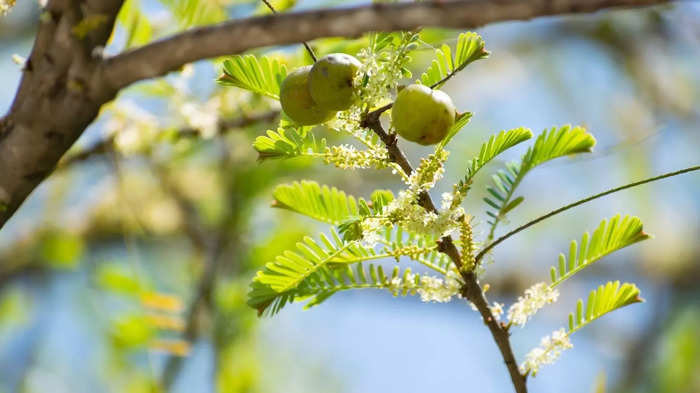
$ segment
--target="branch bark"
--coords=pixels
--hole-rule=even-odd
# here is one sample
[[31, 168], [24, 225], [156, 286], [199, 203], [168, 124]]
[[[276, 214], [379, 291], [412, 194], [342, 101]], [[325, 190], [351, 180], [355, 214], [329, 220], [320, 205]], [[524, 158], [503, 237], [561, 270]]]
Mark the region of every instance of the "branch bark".
[[[96, 71], [101, 61], [94, 55], [107, 41], [113, 28], [116, 16], [122, 4], [122, 0], [53, 0], [48, 4], [41, 20], [33, 49], [25, 65], [19, 89], [8, 114], [0, 120], [0, 229], [36, 186], [51, 173], [60, 158], [97, 116], [100, 106], [114, 97], [117, 91], [105, 88]], [[91, 22], [89, 31], [80, 31], [79, 26], [84, 26]]]
[[109, 85], [117, 89], [137, 81], [162, 75], [183, 65], [200, 59], [242, 52], [253, 48], [302, 42], [317, 38], [335, 36], [356, 37], [369, 31], [388, 31], [407, 30], [423, 27], [473, 28], [500, 21], [525, 20], [543, 16], [578, 13], [588, 13], [613, 7], [636, 7], [664, 3], [670, 0], [556, 0], [457, 0], [459, 1], [380, 4], [350, 8], [313, 10], [304, 12], [271, 15], [235, 21], [194, 29], [122, 54], [107, 60], [103, 66], [103, 76]]
[[[107, 41], [123, 0], [51, 0], [48, 5], [14, 102], [8, 114], [0, 120], [0, 229], [4, 225], [30, 193], [52, 172], [61, 157], [96, 117], [102, 104], [112, 100], [119, 90], [137, 81], [163, 75], [193, 61], [242, 52], [253, 48], [294, 43], [330, 36], [355, 37], [369, 31], [393, 31], [429, 26], [471, 28], [500, 21], [529, 19], [541, 16], [591, 12], [613, 7], [637, 7], [665, 3], [670, 0], [467, 0], [369, 5], [352, 8], [317, 10], [244, 19], [190, 30], [108, 59], [95, 55]], [[78, 34], [75, 29], [85, 21], [94, 22], [94, 27], [84, 34]]]

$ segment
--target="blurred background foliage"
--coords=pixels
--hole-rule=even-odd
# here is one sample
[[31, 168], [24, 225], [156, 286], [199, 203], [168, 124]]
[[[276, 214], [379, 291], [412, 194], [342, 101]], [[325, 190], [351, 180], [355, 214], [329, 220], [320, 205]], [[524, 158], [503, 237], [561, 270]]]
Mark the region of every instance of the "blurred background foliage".
[[[214, 84], [222, 59], [189, 65], [167, 77], [134, 85], [119, 95], [0, 234], [0, 392], [272, 392], [463, 391], [465, 385], [484, 392], [508, 391], [508, 381], [490, 339], [483, 334], [479, 319], [460, 302], [439, 306], [372, 292], [343, 294], [309, 313], [293, 307], [272, 319], [261, 320], [245, 304], [248, 283], [256, 269], [315, 229], [313, 222], [269, 207], [272, 186], [308, 177], [365, 197], [375, 188], [399, 188], [380, 173], [341, 171], [307, 159], [258, 162], [250, 143], [278, 120], [279, 106], [269, 99]], [[700, 146], [700, 7], [695, 2], [660, 7], [494, 25], [479, 29], [493, 55], [462, 73], [446, 86], [460, 110], [476, 112], [471, 125], [453, 143], [447, 178], [457, 181], [479, 142], [498, 130], [526, 125], [535, 131], [569, 122], [587, 125], [599, 142], [594, 155], [547, 165], [522, 186], [529, 203], [501, 230], [579, 197], [646, 176], [698, 163]], [[536, 318], [529, 329], [513, 333], [516, 354], [521, 357], [541, 336], [562, 324], [573, 300], [610, 276], [638, 282], [648, 302], [607, 318], [573, 342], [577, 348], [531, 381], [532, 391], [700, 392], [700, 177], [691, 175], [639, 188], [601, 200], [536, 227], [497, 252], [484, 280], [490, 284], [490, 297], [510, 304], [521, 290], [546, 277], [546, 269], [573, 238], [616, 212], [640, 216], [655, 240], [627, 250], [592, 268], [557, 305]], [[106, 54], [112, 54], [191, 27], [268, 12], [259, 2], [244, 0], [127, 0]], [[0, 92], [0, 110], [8, 109], [21, 74], [11, 56], [28, 56], [40, 11], [34, 1], [20, 1], [10, 14], [0, 20], [0, 79], [7, 88]], [[422, 48], [413, 57], [414, 76], [427, 67], [439, 42], [453, 43], [458, 32], [432, 29], [421, 32]], [[317, 53], [357, 52], [367, 41], [330, 38], [312, 42]], [[260, 49], [292, 68], [310, 61], [300, 46]], [[352, 2], [276, 0], [272, 2], [279, 10], [348, 5]], [[483, 213], [484, 202], [472, 197], [466, 210]], [[404, 143], [413, 159], [427, 150]], [[316, 132], [338, 143], [339, 137], [319, 128]], [[486, 178], [473, 186], [484, 196]]]

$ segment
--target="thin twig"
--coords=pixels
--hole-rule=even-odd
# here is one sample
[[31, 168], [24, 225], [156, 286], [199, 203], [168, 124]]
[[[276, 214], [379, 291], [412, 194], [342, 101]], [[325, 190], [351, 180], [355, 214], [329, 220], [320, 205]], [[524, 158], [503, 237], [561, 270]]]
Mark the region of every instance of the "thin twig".
[[[314, 51], [313, 50], [308, 44], [306, 41], [302, 41], [302, 43], [308, 53], [312, 59], [314, 63], [317, 61], [317, 58]], [[270, 9], [273, 14], [277, 14], [276, 10], [268, 0], [262, 0], [263, 3]]]
[[[224, 134], [230, 131], [244, 128], [259, 123], [267, 123], [273, 121], [279, 114], [279, 110], [271, 110], [260, 114], [246, 115], [230, 119], [221, 119], [218, 124], [218, 130], [219, 134]], [[66, 157], [60, 161], [57, 170], [62, 170], [68, 168], [77, 163], [88, 160], [97, 155], [108, 153], [114, 150], [114, 135], [97, 143], [88, 148]], [[188, 127], [178, 130], [176, 136], [182, 138], [199, 136], [199, 130]]]
[[[368, 113], [368, 118], [377, 117], [377, 118], [384, 112], [392, 108], [393, 106], [393, 102], [387, 104]], [[454, 70], [448, 74], [439, 81], [429, 86], [432, 90], [433, 89], [449, 80], [451, 78], [464, 68], [464, 66]]]
[[607, 195], [643, 184], [648, 183], [666, 178], [675, 176], [689, 172], [700, 170], [700, 165], [698, 165], [671, 172], [618, 187], [590, 196], [559, 208], [526, 223], [495, 240], [478, 253], [475, 258], [476, 264], [492, 249], [497, 245], [514, 235], [546, 219], [577, 206]]

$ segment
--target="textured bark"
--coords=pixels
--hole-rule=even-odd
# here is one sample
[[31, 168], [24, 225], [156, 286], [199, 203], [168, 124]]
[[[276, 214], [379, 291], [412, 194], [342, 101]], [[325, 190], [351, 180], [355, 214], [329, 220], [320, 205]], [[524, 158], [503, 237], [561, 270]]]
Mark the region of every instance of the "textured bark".
[[[7, 116], [0, 120], [0, 228], [5, 223], [37, 185], [51, 173], [60, 158], [95, 118], [101, 105], [114, 97], [116, 90], [106, 89], [97, 73], [101, 59], [94, 55], [106, 42], [112, 30], [116, 14], [121, 6], [122, 0], [51, 1], [41, 18], [39, 30], [31, 54], [27, 60], [18, 92]], [[83, 35], [77, 33], [75, 28], [85, 21], [95, 22], [95, 27]]]
[[[472, 28], [499, 21], [529, 19], [540, 16], [591, 12], [612, 7], [636, 7], [664, 3], [669, 0], [470, 0], [372, 5], [342, 9], [326, 9], [245, 19], [190, 30], [105, 60], [98, 53], [109, 37], [122, 0], [52, 0], [43, 16], [33, 50], [27, 62], [18, 93], [8, 114], [0, 120], [0, 229], [30, 193], [52, 172], [61, 157], [96, 117], [102, 104], [111, 100], [120, 89], [140, 80], [160, 76], [196, 60], [237, 53], [259, 47], [293, 43], [329, 36], [357, 36], [369, 31], [414, 29], [423, 26], [438, 26], [458, 28]], [[93, 28], [81, 38], [74, 29], [86, 22], [93, 22]]]

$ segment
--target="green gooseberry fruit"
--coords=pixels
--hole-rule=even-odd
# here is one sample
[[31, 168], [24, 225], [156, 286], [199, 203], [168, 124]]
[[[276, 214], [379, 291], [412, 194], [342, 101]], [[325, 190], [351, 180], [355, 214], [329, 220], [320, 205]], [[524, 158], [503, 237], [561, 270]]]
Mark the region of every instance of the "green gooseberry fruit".
[[321, 107], [326, 109], [339, 111], [348, 109], [357, 99], [353, 84], [355, 76], [361, 64], [355, 57], [342, 53], [333, 53], [325, 56], [319, 59], [312, 67], [309, 78], [309, 87], [311, 95], [315, 102]]
[[431, 145], [443, 140], [451, 126], [455, 123], [456, 111], [451, 99], [447, 94], [439, 90], [434, 90], [426, 86], [418, 84], [413, 84], [402, 89], [398, 94], [392, 109], [392, 123], [397, 133], [407, 140], [424, 145]]
[[293, 120], [301, 125], [312, 125], [322, 123], [328, 121], [334, 116], [335, 112], [327, 109], [323, 109], [314, 102], [310, 94], [308, 86], [309, 74], [311, 70], [311, 66], [307, 66], [298, 68], [287, 75], [280, 87], [280, 100], [283, 111]]

